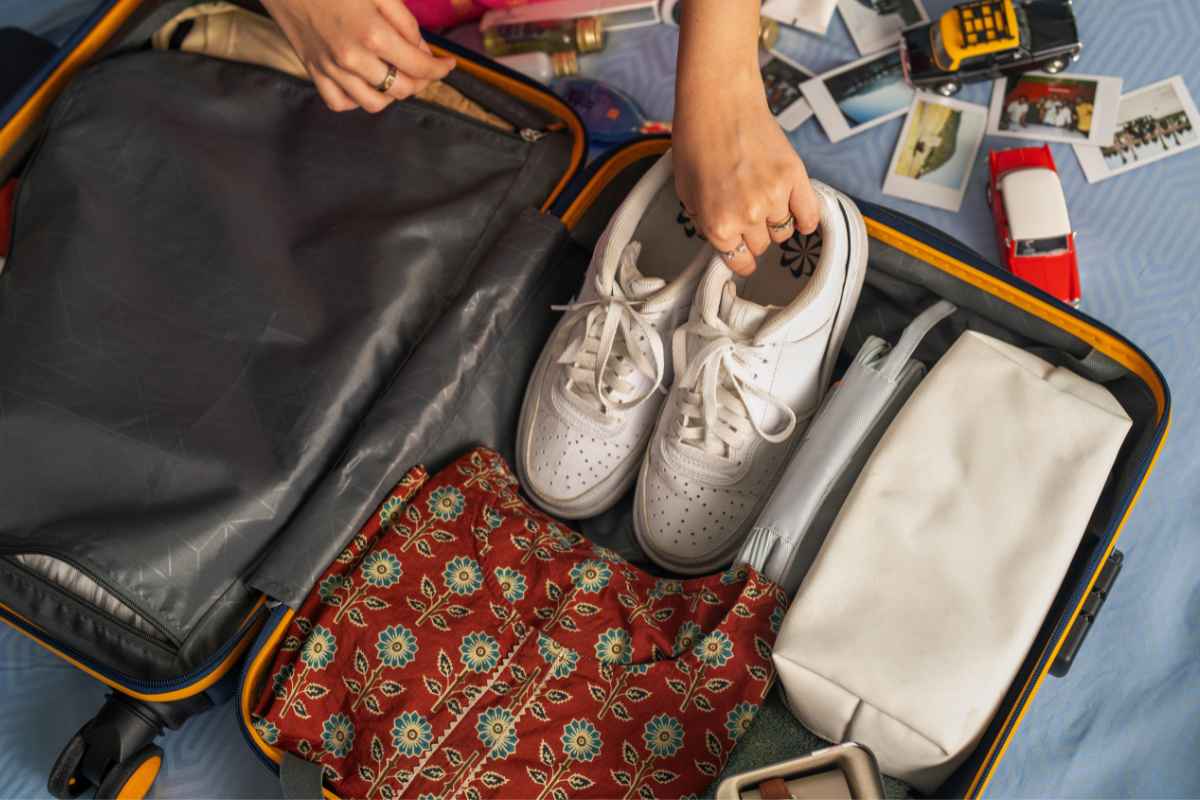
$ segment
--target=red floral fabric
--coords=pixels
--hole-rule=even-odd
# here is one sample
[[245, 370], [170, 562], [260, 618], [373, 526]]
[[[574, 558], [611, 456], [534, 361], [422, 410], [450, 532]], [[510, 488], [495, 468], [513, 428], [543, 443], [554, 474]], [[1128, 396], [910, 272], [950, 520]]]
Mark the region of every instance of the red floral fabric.
[[718, 774], [774, 681], [770, 650], [787, 601], [782, 590], [746, 567], [687, 581], [654, 578], [526, 504], [508, 466], [495, 452], [477, 448], [432, 478], [421, 468], [413, 469], [321, 579], [290, 624], [256, 709], [254, 725], [264, 741], [325, 766], [328, 786], [343, 797], [485, 798], [679, 797], [704, 790]]

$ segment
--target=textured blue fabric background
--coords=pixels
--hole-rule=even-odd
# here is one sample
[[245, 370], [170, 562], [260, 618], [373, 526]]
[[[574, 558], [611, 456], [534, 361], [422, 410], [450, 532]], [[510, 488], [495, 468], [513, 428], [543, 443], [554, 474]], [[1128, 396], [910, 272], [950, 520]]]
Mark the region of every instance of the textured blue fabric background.
[[[1085, 310], [1119, 330], [1143, 347], [1165, 372], [1176, 400], [1172, 435], [1120, 540], [1128, 558], [1117, 587], [1069, 677], [1048, 678], [989, 788], [992, 797], [1200, 797], [1200, 455], [1200, 361], [1196, 357], [1200, 331], [1200, 149], [1096, 185], [1086, 185], [1070, 146], [1053, 145], [1079, 244]], [[44, 796], [45, 775], [62, 745], [103, 701], [100, 686], [6, 628], [0, 640], [0, 796]], [[1200, 92], [1200, 3], [1196, 0], [1075, 0], [1086, 49], [1075, 71], [1123, 76], [1127, 90], [1182, 73], [1194, 95]], [[880, 195], [880, 186], [902, 122], [898, 119], [834, 146], [812, 120], [792, 136], [813, 175], [855, 195], [898, 208], [950, 232], [990, 258], [999, 258], [984, 197], [987, 149], [1020, 146], [1020, 141], [988, 138], [981, 150], [961, 212], [954, 214]], [[165, 738], [166, 765], [154, 792], [159, 797], [270, 797], [279, 795], [271, 776], [244, 744], [230, 703]], [[670, 119], [676, 32], [663, 27], [614, 36], [606, 53], [584, 59], [585, 72], [631, 92], [651, 117]], [[858, 57], [837, 16], [826, 38], [787, 32], [780, 48], [819, 72]], [[55, 14], [56, 0], [0, 0], [0, 25]], [[991, 86], [973, 86], [962, 98], [986, 104]], [[951, 5], [947, 0], [927, 0], [932, 15]]]
[[0, 0], [0, 26], [5, 27], [11, 26], [21, 28], [60, 44], [72, 33], [81, 18], [97, 8], [97, 0]]

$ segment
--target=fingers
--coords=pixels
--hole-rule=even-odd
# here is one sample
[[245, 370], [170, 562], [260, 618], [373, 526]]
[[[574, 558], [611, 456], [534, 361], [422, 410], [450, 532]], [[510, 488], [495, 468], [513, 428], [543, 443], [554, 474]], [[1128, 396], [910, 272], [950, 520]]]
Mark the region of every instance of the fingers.
[[[443, 78], [454, 68], [455, 60], [448, 58], [438, 58], [407, 41], [404, 37], [386, 25], [380, 25], [373, 28], [368, 35], [367, 45], [370, 51], [384, 63], [394, 65], [402, 76], [409, 78], [409, 92], [402, 94], [396, 91], [394, 83], [388, 93], [400, 100], [407, 97], [416, 82], [438, 80]], [[363, 77], [370, 78], [372, 74], [367, 74]], [[379, 84], [385, 75], [380, 75]]]
[[[378, 14], [356, 26], [357, 34], [351, 31], [339, 47], [333, 48], [308, 68], [319, 91], [331, 109], [338, 112], [359, 106], [371, 113], [380, 112], [395, 100], [406, 98], [421, 91], [431, 82], [445, 77], [455, 66], [455, 59], [435, 57], [421, 37], [419, 26], [400, 0], [377, 0]], [[386, 85], [386, 92], [380, 90]]]
[[793, 234], [795, 229], [794, 220], [794, 215], [788, 210], [775, 214], [768, 218], [766, 225], [771, 241], [777, 243], [781, 243], [789, 239]]
[[330, 109], [336, 112], [344, 112], [358, 108], [358, 104], [353, 100], [330, 78], [324, 74], [313, 71], [313, 82], [319, 94]]
[[[698, 229], [708, 240], [735, 273], [743, 276], [751, 274], [756, 266], [755, 255], [766, 249], [761, 239], [752, 232], [754, 227], [746, 215], [735, 213], [735, 206], [726, 205], [722, 208], [715, 208], [710, 211], [700, 210], [691, 216]], [[769, 245], [769, 238], [765, 237], [765, 229], [760, 221], [757, 225]]]
[[[330, 78], [359, 106], [371, 113], [378, 113], [393, 102], [394, 98], [380, 92], [373, 85], [369, 85], [357, 72], [338, 65], [328, 65], [326, 71]], [[405, 76], [398, 74], [393, 85], [393, 90], [400, 84], [400, 90], [408, 89], [411, 94], [411, 84]], [[386, 66], [378, 67], [386, 74]]]
[[692, 217], [698, 228], [721, 254], [732, 270], [741, 275], [750, 275], [755, 269], [757, 256], [761, 255], [772, 245], [772, 237], [765, 220], [765, 216], [752, 202], [747, 204], [727, 204], [708, 213], [701, 212]]
[[743, 231], [742, 237], [748, 246], [751, 253], [756, 257], [762, 255], [770, 246], [772, 241], [765, 223], [760, 222]]
[[735, 181], [716, 182], [715, 186], [695, 187], [682, 170], [676, 174], [677, 193], [684, 205], [685, 214], [691, 217], [697, 228], [722, 256], [734, 272], [746, 276], [755, 270], [757, 256], [763, 254], [771, 245], [784, 243], [798, 231], [805, 234], [813, 232], [819, 226], [821, 206], [802, 162], [789, 148], [789, 158], [773, 163], [773, 170], [764, 170]]
[[419, 24], [402, 0], [376, 0], [376, 6], [379, 12], [390, 26], [412, 45], [421, 47], [428, 53], [428, 48], [421, 35]]
[[720, 238], [714, 239], [711, 234], [707, 234], [710, 242], [730, 268], [739, 275], [745, 276], [751, 274], [756, 266], [755, 258], [748, 245], [739, 235], [735, 238]]
[[[418, 80], [419, 90], [425, 87], [419, 80], [440, 80], [456, 67], [455, 59], [448, 56], [440, 57], [433, 54], [431, 49], [422, 37], [419, 24], [402, 0], [377, 0], [377, 7], [384, 20], [410, 45], [417, 48], [437, 65], [437, 74], [423, 76], [415, 71], [406, 73]], [[405, 71], [405, 67], [397, 61], [391, 61], [387, 54], [377, 51], [381, 57]]]
[[743, 277], [748, 276], [755, 271], [757, 264], [755, 257], [748, 249], [744, 249], [737, 252], [732, 258], [727, 255], [723, 255], [723, 258], [732, 271]]
[[801, 162], [798, 175], [794, 180], [789, 200], [789, 208], [794, 218], [796, 230], [805, 235], [813, 233], [820, 224], [820, 204], [806, 171]]

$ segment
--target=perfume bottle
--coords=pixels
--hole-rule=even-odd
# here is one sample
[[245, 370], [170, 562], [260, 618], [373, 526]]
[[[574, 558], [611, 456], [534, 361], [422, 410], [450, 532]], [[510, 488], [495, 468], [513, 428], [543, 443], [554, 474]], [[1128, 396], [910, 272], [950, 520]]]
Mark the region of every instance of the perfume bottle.
[[585, 17], [568, 20], [556, 20], [496, 25], [482, 31], [484, 48], [488, 55], [493, 57], [520, 53], [537, 52], [553, 53], [574, 50], [584, 54], [604, 49], [605, 35], [602, 19], [598, 17]]
[[552, 79], [577, 75], [579, 71], [578, 56], [574, 50], [549, 54], [540, 51], [496, 57], [496, 61], [547, 85]]

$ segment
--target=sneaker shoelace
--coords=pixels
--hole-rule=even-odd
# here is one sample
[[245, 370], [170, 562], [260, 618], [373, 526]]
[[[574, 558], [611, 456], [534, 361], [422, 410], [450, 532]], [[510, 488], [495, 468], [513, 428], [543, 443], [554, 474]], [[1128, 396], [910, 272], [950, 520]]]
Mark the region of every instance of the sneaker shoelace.
[[[577, 328], [579, 333], [570, 341], [557, 362], [568, 367], [568, 389], [583, 399], [592, 401], [602, 414], [631, 410], [661, 389], [665, 366], [663, 343], [652, 321], [663, 312], [644, 312], [640, 310], [645, 301], [627, 299], [615, 286], [612, 293], [605, 293], [597, 278], [597, 284], [603, 296], [595, 300], [552, 306], [553, 310], [564, 311], [568, 329]], [[637, 370], [653, 381], [649, 388], [639, 393], [632, 379]], [[646, 355], [642, 343], [649, 344], [650, 356]]]
[[[771, 443], [782, 442], [792, 434], [797, 423], [796, 413], [788, 406], [754, 381], [755, 369], [770, 362], [763, 352], [777, 345], [767, 344], [755, 345], [749, 337], [742, 337], [726, 326], [717, 327], [696, 319], [677, 329], [672, 340], [675, 365], [687, 364], [683, 374], [677, 382], [683, 392], [678, 436], [682, 443], [725, 458], [746, 441], [751, 432]], [[782, 427], [772, 431], [764, 430], [750, 411], [749, 395], [755, 397], [779, 412], [786, 421]], [[686, 359], [687, 338], [690, 334], [705, 341], [690, 360]]]

